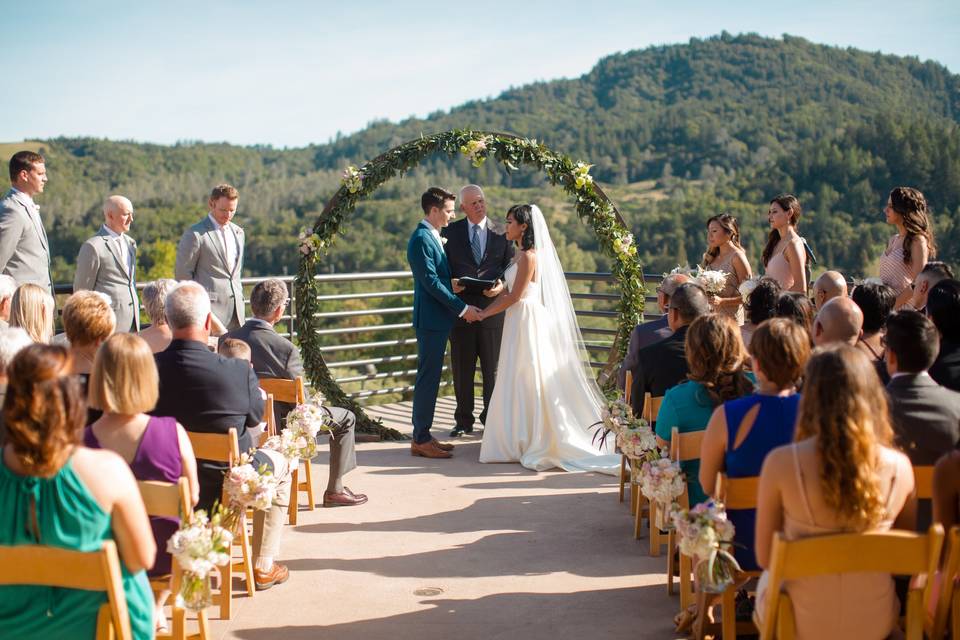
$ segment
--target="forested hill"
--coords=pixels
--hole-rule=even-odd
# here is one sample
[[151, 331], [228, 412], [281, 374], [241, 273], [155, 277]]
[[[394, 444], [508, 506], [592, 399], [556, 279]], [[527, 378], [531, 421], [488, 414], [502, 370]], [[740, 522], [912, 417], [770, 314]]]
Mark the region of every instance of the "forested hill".
[[[696, 262], [704, 249], [704, 220], [719, 210], [740, 216], [746, 248], [756, 264], [766, 231], [765, 204], [775, 194], [790, 190], [800, 196], [806, 210], [801, 228], [824, 262], [854, 275], [869, 275], [891, 229], [883, 224], [882, 208], [888, 189], [903, 183], [925, 192], [933, 208], [942, 257], [957, 263], [960, 252], [960, 77], [932, 62], [818, 45], [788, 35], [781, 39], [724, 35], [608, 56], [581, 78], [532, 84], [421, 119], [374, 123], [360, 132], [323, 144], [292, 150], [195, 143], [164, 146], [86, 139], [43, 140], [51, 181], [40, 202], [52, 236], [58, 281], [68, 279], [79, 243], [99, 224], [99, 202], [115, 191], [132, 197], [138, 212], [133, 234], [140, 240], [142, 275], [162, 275], [172, 263], [172, 248], [182, 228], [203, 214], [204, 193], [223, 179], [241, 188], [240, 222], [248, 228], [247, 272], [256, 275], [295, 270], [295, 233], [309, 225], [337, 186], [339, 172], [347, 163], [359, 164], [417, 135], [458, 127], [502, 131], [540, 139], [555, 149], [595, 164], [594, 175], [609, 191], [637, 235], [646, 271], [661, 271], [679, 262]], [[495, 216], [515, 202], [536, 200], [544, 205], [570, 268], [604, 268], [592, 237], [571, 213], [561, 194], [530, 172], [508, 175], [491, 162], [476, 170], [466, 162], [437, 158], [402, 181], [391, 182], [361, 209], [330, 259], [330, 270], [403, 268], [405, 239], [415, 218], [417, 195], [430, 182], [455, 188], [467, 179], [486, 185]]]

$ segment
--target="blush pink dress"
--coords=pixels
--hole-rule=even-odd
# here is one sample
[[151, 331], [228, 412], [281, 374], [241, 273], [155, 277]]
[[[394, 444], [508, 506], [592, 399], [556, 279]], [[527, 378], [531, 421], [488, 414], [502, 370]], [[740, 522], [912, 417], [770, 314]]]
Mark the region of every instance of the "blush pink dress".
[[[879, 263], [879, 273], [880, 279], [894, 290], [897, 296], [912, 283], [913, 279], [910, 275], [908, 265], [904, 263], [903, 242], [904, 238], [896, 233], [888, 243], [887, 248], [880, 258]], [[913, 246], [919, 244], [914, 241]]]
[[[784, 253], [788, 243], [783, 243], [782, 249], [771, 257], [765, 268], [765, 275], [772, 277], [779, 283], [784, 290], [789, 290], [794, 286], [795, 282], [790, 265], [785, 258]], [[802, 240], [798, 238], [792, 241], [797, 245], [798, 254], [804, 256], [804, 249]]]

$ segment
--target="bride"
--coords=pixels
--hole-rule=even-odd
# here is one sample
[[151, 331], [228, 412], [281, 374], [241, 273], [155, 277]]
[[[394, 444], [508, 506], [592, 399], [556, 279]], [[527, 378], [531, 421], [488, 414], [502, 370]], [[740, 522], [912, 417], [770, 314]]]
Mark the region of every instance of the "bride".
[[506, 310], [495, 385], [488, 409], [479, 460], [483, 463], [519, 462], [525, 467], [539, 471], [558, 467], [567, 471], [595, 471], [612, 474], [619, 473], [620, 455], [603, 455], [593, 443], [590, 427], [599, 421], [605, 402], [597, 385], [581, 357], [582, 340], [562, 268], [542, 213], [536, 205], [515, 205], [509, 209], [506, 218], [506, 238], [520, 245], [516, 259], [503, 274], [508, 289], [481, 313], [481, 319]]

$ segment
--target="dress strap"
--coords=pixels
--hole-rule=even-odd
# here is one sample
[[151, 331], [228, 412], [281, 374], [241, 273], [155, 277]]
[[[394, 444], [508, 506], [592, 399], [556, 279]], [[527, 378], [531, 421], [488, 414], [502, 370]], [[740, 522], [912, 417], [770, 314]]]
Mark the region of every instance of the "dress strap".
[[810, 525], [816, 526], [805, 487], [804, 476], [800, 464], [798, 453], [798, 448], [797, 444], [792, 444], [791, 448], [793, 456], [794, 466], [799, 489]]
[[858, 343], [862, 344], [872, 355], [874, 359], [878, 361], [882, 359], [882, 355], [877, 353], [862, 337], [858, 337]]

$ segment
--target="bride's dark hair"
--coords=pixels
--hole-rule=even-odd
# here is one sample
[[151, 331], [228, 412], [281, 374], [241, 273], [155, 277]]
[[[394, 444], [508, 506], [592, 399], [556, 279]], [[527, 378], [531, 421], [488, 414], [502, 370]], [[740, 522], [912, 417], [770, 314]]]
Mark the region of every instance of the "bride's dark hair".
[[526, 250], [533, 249], [535, 245], [532, 221], [532, 208], [530, 204], [513, 205], [508, 211], [506, 216], [511, 216], [517, 224], [526, 224], [527, 227], [520, 241], [520, 246], [522, 250]]

